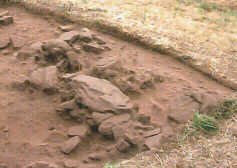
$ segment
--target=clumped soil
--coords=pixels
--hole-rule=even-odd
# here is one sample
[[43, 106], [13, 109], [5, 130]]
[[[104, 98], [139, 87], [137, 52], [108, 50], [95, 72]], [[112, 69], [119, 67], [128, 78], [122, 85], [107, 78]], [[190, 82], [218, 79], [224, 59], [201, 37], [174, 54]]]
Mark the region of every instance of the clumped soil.
[[[182, 128], [183, 124], [193, 117], [196, 110], [205, 113], [210, 113], [220, 101], [234, 92], [224, 87], [200, 73], [170, 57], [146, 50], [140, 47], [100, 33], [84, 28], [77, 24], [63, 20], [56, 22], [53, 17], [36, 15], [17, 6], [4, 6], [0, 7], [0, 13], [8, 11], [7, 16], [13, 17], [14, 21], [0, 24], [0, 79], [0, 122], [0, 163], [10, 168], [23, 167], [33, 167], [42, 164], [53, 163], [55, 167], [78, 167], [91, 168], [103, 167], [104, 163], [115, 160], [126, 159], [132, 156], [137, 152], [156, 149], [169, 137], [173, 135]], [[99, 93], [110, 97], [107, 103], [103, 102], [100, 98], [96, 99]], [[74, 85], [69, 84], [74, 80]], [[56, 39], [62, 39], [59, 43]], [[83, 81], [86, 85], [80, 85]], [[82, 33], [78, 35], [78, 31]]]

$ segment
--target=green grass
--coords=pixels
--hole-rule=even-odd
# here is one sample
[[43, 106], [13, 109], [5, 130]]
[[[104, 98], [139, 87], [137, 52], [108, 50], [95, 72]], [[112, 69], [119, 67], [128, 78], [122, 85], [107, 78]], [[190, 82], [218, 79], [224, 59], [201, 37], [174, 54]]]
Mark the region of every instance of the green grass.
[[227, 12], [227, 9], [224, 8], [219, 6], [219, 5], [215, 3], [202, 2], [201, 1], [199, 6], [200, 8], [205, 10], [209, 12], [214, 10], [223, 12]]
[[219, 130], [219, 126], [218, 121], [223, 119], [227, 119], [231, 117], [236, 113], [237, 113], [237, 102], [236, 100], [228, 99], [230, 100], [226, 100], [217, 107], [214, 114], [212, 114], [212, 116], [207, 115], [196, 112], [193, 118], [185, 127], [183, 133], [184, 136], [187, 137], [195, 135], [201, 132], [205, 133], [206, 134], [214, 134], [218, 132]]
[[204, 2], [206, 1], [200, 0], [177, 0], [178, 2], [186, 5], [187, 6], [197, 4], [199, 8], [203, 9], [205, 11], [210, 12], [214, 10], [217, 11], [223, 12], [229, 15], [233, 16], [237, 16], [237, 12], [234, 10], [228, 9], [224, 7], [222, 7], [216, 3]]
[[86, 4], [89, 2], [86, 0], [82, 0], [83, 3]]
[[237, 12], [234, 10], [230, 10], [227, 12], [230, 16], [234, 16], [237, 17]]
[[204, 2], [200, 3], [200, 6], [198, 6], [202, 9], [206, 10], [207, 11], [211, 11], [211, 7], [208, 3]]
[[198, 131], [204, 132], [204, 133], [208, 134], [212, 134], [216, 133], [219, 129], [219, 127], [217, 121], [215, 120], [216, 119], [207, 115], [196, 113], [192, 120], [192, 126]]
[[112, 162], [108, 162], [110, 163], [106, 163], [103, 168], [119, 168], [120, 164], [118, 163]]

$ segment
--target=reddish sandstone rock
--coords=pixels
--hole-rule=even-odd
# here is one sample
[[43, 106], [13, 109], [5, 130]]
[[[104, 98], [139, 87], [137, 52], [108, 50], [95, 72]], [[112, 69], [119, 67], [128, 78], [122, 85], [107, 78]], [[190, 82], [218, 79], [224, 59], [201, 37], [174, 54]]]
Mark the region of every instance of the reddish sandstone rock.
[[3, 25], [5, 26], [13, 23], [13, 17], [11, 16], [4, 16], [0, 17], [0, 26]]
[[68, 159], [69, 160], [65, 160], [64, 163], [64, 168], [78, 168], [78, 162], [77, 161]]
[[81, 141], [80, 137], [76, 136], [74, 137], [73, 137], [68, 140], [62, 144], [60, 148], [62, 152], [66, 154], [70, 154], [74, 149], [75, 151], [75, 149]]
[[7, 35], [7, 37], [1, 37], [0, 40], [0, 49], [3, 49], [8, 47], [11, 42], [10, 43], [10, 39]]
[[78, 102], [90, 108], [91, 110], [101, 112], [111, 112], [120, 113], [124, 111], [125, 112], [130, 112], [133, 106], [129, 99], [130, 98], [125, 95], [116, 87], [111, 83], [109, 81], [84, 75], [78, 75], [72, 78], [72, 88], [75, 90]]
[[76, 41], [79, 37], [80, 32], [76, 31], [68, 31], [70, 32], [66, 32], [62, 34], [61, 35], [59, 38], [59, 39], [64, 41], [70, 44], [71, 44]]
[[130, 144], [124, 140], [120, 140], [116, 145], [117, 150], [120, 152], [124, 153], [128, 152], [129, 148], [130, 148]]
[[92, 118], [96, 125], [99, 125], [105, 120], [112, 117], [114, 115], [110, 113], [105, 113], [93, 112], [92, 114]]
[[90, 132], [89, 127], [86, 125], [77, 125], [79, 126], [74, 126], [70, 128], [69, 128], [68, 132], [68, 136], [79, 136], [81, 138], [85, 138]]
[[59, 29], [65, 32], [68, 32], [73, 30], [73, 26], [71, 25], [61, 25], [63, 26], [59, 26]]
[[51, 39], [53, 40], [49, 40], [42, 42], [42, 49], [44, 53], [45, 60], [51, 63], [56, 63], [65, 58], [67, 51], [71, 50], [71, 48], [65, 41], [58, 39]]
[[15, 36], [11, 36], [10, 39], [11, 37], [11, 41], [14, 49], [19, 49], [26, 45], [26, 44], [23, 39], [23, 37]]
[[161, 135], [157, 135], [155, 136], [154, 136], [147, 138], [145, 142], [145, 146], [150, 150], [152, 150], [160, 147], [161, 143], [162, 137]]
[[58, 80], [57, 75], [57, 68], [54, 66], [48, 66], [50, 67], [41, 68], [35, 71], [31, 74], [30, 81], [32, 84], [42, 89], [48, 93], [55, 92], [57, 89]]
[[121, 126], [125, 123], [127, 123], [130, 119], [130, 115], [128, 114], [121, 114], [123, 115], [118, 115], [108, 119], [102, 122], [100, 126], [99, 127], [99, 131], [102, 135], [110, 137], [113, 137], [114, 139], [113, 134], [113, 127], [117, 126]]
[[105, 49], [105, 48], [101, 46], [94, 42], [90, 43], [84, 43], [83, 45], [83, 49], [88, 52], [92, 52], [97, 54], [101, 54]]
[[92, 33], [89, 29], [85, 28], [82, 28], [80, 31], [79, 38], [78, 36], [79, 41], [86, 42], [86, 43], [91, 42], [93, 37], [92, 38]]
[[9, 16], [9, 11], [5, 11], [0, 13], [0, 18], [4, 16]]
[[105, 159], [103, 158], [106, 158], [107, 153], [104, 151], [100, 151], [102, 152], [91, 153], [88, 157], [88, 159], [95, 161], [101, 161]]

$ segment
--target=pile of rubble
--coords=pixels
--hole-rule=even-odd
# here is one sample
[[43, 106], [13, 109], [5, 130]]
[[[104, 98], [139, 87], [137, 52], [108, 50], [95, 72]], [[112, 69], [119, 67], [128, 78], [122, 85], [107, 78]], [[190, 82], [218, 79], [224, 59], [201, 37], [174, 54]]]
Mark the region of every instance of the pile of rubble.
[[[20, 82], [22, 88], [29, 86], [40, 89], [48, 94], [60, 93], [62, 104], [56, 109], [57, 113], [65, 119], [70, 119], [77, 122], [79, 125], [71, 127], [68, 131], [68, 140], [63, 143], [60, 148], [61, 152], [65, 154], [70, 154], [79, 146], [84, 142], [89, 140], [93, 134], [99, 134], [114, 143], [113, 148], [111, 146], [99, 153], [89, 155], [88, 160], [98, 161], [105, 155], [109, 155], [114, 152], [126, 153], [132, 150], [139, 150], [150, 149], [158, 147], [162, 138], [161, 129], [153, 125], [148, 116], [138, 114], [138, 106], [132, 102], [128, 96], [124, 94], [129, 89], [136, 88], [135, 92], [139, 93], [144, 88], [152, 86], [154, 82], [161, 81], [161, 77], [148, 71], [140, 71], [144, 73], [135, 73], [135, 71], [128, 70], [119, 63], [119, 59], [112, 57], [99, 59], [89, 70], [83, 67], [83, 63], [79, 60], [81, 52], [90, 52], [96, 55], [100, 55], [104, 52], [111, 50], [101, 38], [95, 35], [87, 29], [82, 29], [79, 31], [70, 31], [70, 27], [60, 27], [64, 32], [59, 38], [35, 43], [29, 46], [23, 47], [18, 51], [16, 57], [20, 60], [25, 60], [32, 57], [39, 68], [32, 72], [30, 76]], [[131, 85], [123, 84], [125, 82], [130, 82]], [[116, 74], [122, 74], [121, 78]]]

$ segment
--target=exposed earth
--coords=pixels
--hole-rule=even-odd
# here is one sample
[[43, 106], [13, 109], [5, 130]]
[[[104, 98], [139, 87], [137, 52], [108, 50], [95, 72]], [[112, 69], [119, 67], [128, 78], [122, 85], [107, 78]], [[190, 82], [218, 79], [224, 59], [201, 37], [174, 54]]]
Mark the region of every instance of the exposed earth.
[[182, 128], [183, 124], [192, 118], [195, 112], [208, 113], [223, 99], [234, 92], [230, 89], [225, 87], [171, 57], [146, 50], [139, 46], [84, 28], [77, 24], [47, 16], [39, 16], [16, 6], [0, 6], [0, 94], [1, 98], [0, 105], [1, 109], [0, 116], [0, 167], [16, 168], [20, 167], [33, 168], [39, 167], [52, 168], [64, 167], [71, 168], [77, 167], [90, 168], [102, 167], [104, 163], [115, 160], [126, 159], [141, 151], [157, 149], [168, 137], [173, 135]]

